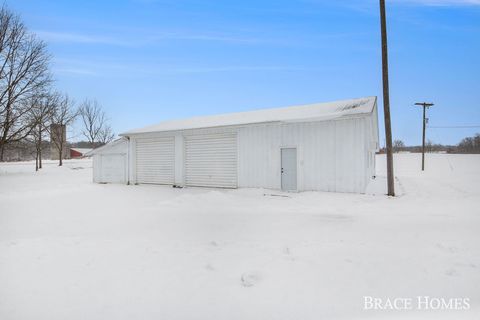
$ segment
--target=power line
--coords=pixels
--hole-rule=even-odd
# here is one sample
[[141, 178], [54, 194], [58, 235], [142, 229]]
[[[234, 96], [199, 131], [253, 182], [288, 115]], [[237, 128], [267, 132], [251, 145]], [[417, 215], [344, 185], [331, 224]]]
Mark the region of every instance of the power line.
[[434, 129], [439, 128], [480, 128], [480, 125], [465, 125], [461, 126], [428, 126], [428, 128], [436, 128]]

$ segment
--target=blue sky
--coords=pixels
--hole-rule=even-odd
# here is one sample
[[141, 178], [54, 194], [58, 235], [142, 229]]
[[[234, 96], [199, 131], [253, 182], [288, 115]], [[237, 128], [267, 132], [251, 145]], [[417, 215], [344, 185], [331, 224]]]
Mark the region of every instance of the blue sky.
[[[383, 130], [379, 19], [378, 1], [370, 0], [329, 1], [325, 0], [229, 1], [196, 0], [67, 1], [7, 0], [5, 4], [21, 15], [28, 27], [48, 43], [53, 56], [52, 67], [58, 89], [68, 93], [79, 102], [86, 98], [96, 98], [106, 109], [116, 133], [170, 119], [328, 101], [374, 95], [379, 96], [379, 119]], [[480, 0], [387, 0], [389, 25], [390, 75], [393, 136], [410, 144], [419, 144], [421, 140], [421, 109], [411, 105], [418, 101], [433, 101], [437, 105], [429, 112], [430, 126], [480, 125]], [[453, 144], [465, 136], [480, 132], [480, 127], [459, 129], [429, 129], [428, 136], [432, 141]]]

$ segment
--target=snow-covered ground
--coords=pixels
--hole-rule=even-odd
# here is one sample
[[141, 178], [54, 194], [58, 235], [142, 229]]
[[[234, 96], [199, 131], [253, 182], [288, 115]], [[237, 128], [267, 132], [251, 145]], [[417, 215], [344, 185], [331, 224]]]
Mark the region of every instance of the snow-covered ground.
[[[91, 162], [87, 160], [66, 161], [64, 168], [48, 162], [42, 171], [35, 174], [32, 163], [0, 163], [0, 320], [149, 319], [404, 319], [480, 319], [480, 155], [427, 154], [427, 172], [419, 171], [419, 154], [400, 154], [395, 157], [398, 197], [314, 192], [291, 194], [259, 189], [219, 190], [195, 188], [179, 189], [163, 186], [100, 185], [91, 183]], [[375, 311], [363, 309], [364, 296], [387, 298], [428, 296], [442, 298], [469, 298], [471, 309], [466, 311]], [[379, 182], [384, 174], [384, 160], [378, 157]]]

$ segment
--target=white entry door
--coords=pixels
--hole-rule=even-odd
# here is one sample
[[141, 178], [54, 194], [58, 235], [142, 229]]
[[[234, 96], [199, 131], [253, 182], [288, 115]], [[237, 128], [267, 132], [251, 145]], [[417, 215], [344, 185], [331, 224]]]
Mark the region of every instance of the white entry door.
[[281, 148], [281, 186], [283, 191], [297, 191], [297, 148]]

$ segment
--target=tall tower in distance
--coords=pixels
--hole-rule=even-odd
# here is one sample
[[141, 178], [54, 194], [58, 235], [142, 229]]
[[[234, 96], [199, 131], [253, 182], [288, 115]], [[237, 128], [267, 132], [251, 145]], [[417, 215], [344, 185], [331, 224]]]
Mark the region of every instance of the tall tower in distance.
[[66, 130], [66, 126], [61, 124], [50, 124], [50, 152], [52, 160], [59, 160], [60, 150], [62, 150], [62, 159], [65, 159], [67, 155], [67, 149]]

